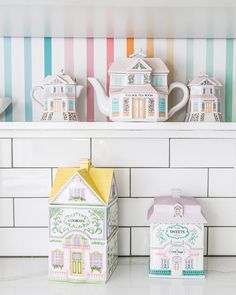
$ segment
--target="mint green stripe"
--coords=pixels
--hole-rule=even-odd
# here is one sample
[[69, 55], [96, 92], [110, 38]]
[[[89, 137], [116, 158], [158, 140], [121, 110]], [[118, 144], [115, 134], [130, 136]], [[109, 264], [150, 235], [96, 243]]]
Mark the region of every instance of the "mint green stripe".
[[225, 88], [225, 118], [226, 122], [231, 122], [232, 120], [232, 96], [233, 76], [233, 49], [234, 43], [233, 39], [227, 39], [226, 42], [226, 69]]
[[194, 40], [192, 39], [187, 39], [186, 57], [186, 77], [187, 81], [193, 79], [193, 71], [194, 49], [193, 44], [194, 46]]
[[[9, 37], [5, 37], [4, 40], [4, 67], [5, 85], [5, 96], [11, 98], [12, 98], [12, 73], [11, 54], [11, 38]], [[5, 114], [5, 121], [10, 122], [13, 120], [12, 109], [12, 105], [11, 105], [6, 109]]]
[[210, 76], [211, 78], [213, 75], [213, 71], [214, 71], [213, 67], [213, 63], [214, 47], [214, 39], [207, 39], [206, 42], [206, 74]]
[[29, 37], [25, 37], [24, 40], [24, 59], [25, 79], [25, 121], [29, 122], [32, 121], [32, 100], [31, 96], [32, 80], [32, 55], [31, 42], [31, 38]]
[[52, 42], [51, 37], [45, 37], [44, 40], [44, 72], [45, 76], [50, 75], [51, 75], [52, 71]]

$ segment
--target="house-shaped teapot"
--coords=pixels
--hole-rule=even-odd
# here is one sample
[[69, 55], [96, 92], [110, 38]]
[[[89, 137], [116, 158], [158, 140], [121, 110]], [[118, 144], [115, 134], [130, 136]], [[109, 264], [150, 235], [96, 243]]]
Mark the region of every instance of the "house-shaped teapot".
[[[159, 58], [147, 58], [143, 53], [137, 52], [126, 58], [117, 58], [111, 65], [109, 69], [110, 81], [109, 98], [105, 93], [104, 89], [97, 79], [90, 77], [88, 79], [95, 89], [98, 105], [101, 112], [107, 116], [109, 116], [112, 121], [144, 121], [149, 122], [160, 121], [164, 121], [171, 117], [187, 103], [188, 99], [188, 89], [184, 84], [176, 82], [171, 84], [168, 88], [167, 81], [169, 70], [163, 61]], [[180, 88], [183, 92], [182, 100], [168, 111], [168, 94], [175, 88]]]

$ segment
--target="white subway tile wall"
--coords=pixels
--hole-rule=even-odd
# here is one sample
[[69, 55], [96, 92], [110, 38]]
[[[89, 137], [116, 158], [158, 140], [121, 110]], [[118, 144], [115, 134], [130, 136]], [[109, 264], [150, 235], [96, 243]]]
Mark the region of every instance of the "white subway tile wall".
[[169, 167], [169, 139], [147, 139], [143, 138], [139, 139], [109, 138], [102, 139], [92, 139], [92, 159], [95, 166], [104, 167]]
[[130, 256], [130, 249], [131, 233], [130, 235], [131, 229], [129, 227], [125, 228], [121, 228], [123, 227], [119, 228], [118, 239], [118, 243], [119, 255], [124, 256]]
[[224, 169], [216, 168], [218, 169], [209, 169], [209, 192], [210, 196], [215, 197], [236, 197], [236, 178], [235, 169], [228, 168]]
[[149, 241], [150, 237], [149, 232], [149, 227], [133, 227], [131, 230], [131, 237], [132, 241], [131, 250], [131, 255], [135, 256], [144, 255], [149, 255]]
[[49, 168], [36, 169], [28, 168], [29, 169], [23, 168], [24, 169], [18, 168], [14, 168], [10, 169], [0, 169], [0, 198], [5, 197], [10, 197], [14, 196], [15, 198], [22, 197], [27, 197], [31, 198], [36, 197], [46, 197], [50, 193], [51, 185], [51, 169]]
[[0, 256], [48, 256], [48, 228], [14, 228], [0, 228], [1, 243], [0, 244]]
[[40, 138], [32, 139], [21, 139], [13, 139], [13, 167], [44, 167], [73, 166], [78, 166], [78, 159], [83, 158], [90, 158], [90, 140], [88, 139], [75, 138], [67, 139], [44, 139]]
[[13, 210], [12, 211], [13, 205], [13, 199], [9, 198], [1, 198], [0, 201], [0, 227], [11, 227], [14, 225]]
[[225, 139], [189, 139], [123, 138], [69, 138], [65, 139], [27, 138], [14, 138], [12, 139], [0, 139], [0, 233], [1, 237], [0, 256], [46, 256], [48, 249], [47, 243], [48, 207], [47, 199], [55, 173], [55, 167], [62, 166], [77, 166], [80, 158], [88, 157], [92, 159], [95, 166], [106, 167], [114, 167], [119, 197], [119, 222], [120, 226], [119, 239], [119, 255], [125, 256], [149, 255], [149, 230], [147, 220], [147, 211], [155, 195], [169, 195], [171, 188], [180, 187], [184, 195], [197, 197], [208, 220], [205, 231], [205, 255], [236, 255], [236, 216], [235, 212], [236, 204], [236, 175], [235, 171], [236, 157], [236, 149], [235, 140]]
[[[23, 227], [32, 226], [45, 226], [45, 228], [48, 224], [48, 199], [46, 198], [31, 198], [18, 198], [16, 199], [15, 200], [15, 226], [18, 227], [25, 226]], [[30, 208], [30, 210], [25, 210], [26, 208]]]
[[[160, 195], [168, 195], [172, 188], [181, 188], [183, 194], [187, 196], [192, 196], [207, 197], [207, 177], [208, 169], [169, 169], [164, 168], [159, 169], [153, 168], [148, 168], [146, 169], [132, 169], [131, 178], [131, 196], [136, 197], [152, 197]], [[145, 185], [143, 185], [144, 179], [145, 181]]]
[[222, 140], [220, 139], [170, 139], [170, 166], [173, 167], [234, 167], [236, 163], [235, 162], [235, 152], [236, 142], [235, 140], [227, 139]]
[[211, 227], [213, 228], [209, 228], [209, 237], [211, 237], [211, 239], [209, 239], [209, 246], [208, 255], [235, 255], [236, 243], [236, 228], [234, 227], [217, 227]]
[[11, 143], [11, 139], [0, 139], [0, 155], [1, 153], [0, 162], [0, 167], [11, 167], [12, 165], [12, 157], [11, 152], [12, 154]]

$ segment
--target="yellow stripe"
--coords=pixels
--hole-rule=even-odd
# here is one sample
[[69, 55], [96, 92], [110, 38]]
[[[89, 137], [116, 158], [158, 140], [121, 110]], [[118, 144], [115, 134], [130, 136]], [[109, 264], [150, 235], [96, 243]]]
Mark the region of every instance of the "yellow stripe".
[[174, 43], [173, 39], [167, 39], [167, 66], [170, 72], [168, 76], [168, 83], [174, 82], [173, 81], [173, 71], [174, 65], [173, 67], [174, 63]]
[[147, 57], [154, 57], [154, 42], [153, 38], [147, 38]]
[[132, 54], [134, 53], [134, 38], [127, 38], [127, 57], [128, 57]]

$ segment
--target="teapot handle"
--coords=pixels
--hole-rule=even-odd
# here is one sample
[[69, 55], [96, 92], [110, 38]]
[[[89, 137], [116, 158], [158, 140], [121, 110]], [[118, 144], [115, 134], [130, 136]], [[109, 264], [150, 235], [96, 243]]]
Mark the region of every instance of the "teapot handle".
[[178, 82], [174, 82], [170, 84], [169, 89], [169, 95], [174, 88], [178, 88], [182, 89], [183, 93], [183, 97], [181, 101], [176, 105], [171, 108], [168, 113], [168, 119], [174, 115], [177, 111], [184, 107], [187, 103], [189, 98], [189, 94], [188, 89], [183, 83]]
[[[42, 92], [44, 89], [44, 87], [40, 86], [36, 86], [32, 89], [31, 94], [32, 98], [37, 101], [40, 105], [44, 106], [44, 105], [42, 101]], [[38, 96], [37, 94], [38, 92]], [[41, 96], [40, 94], [41, 92]]]

